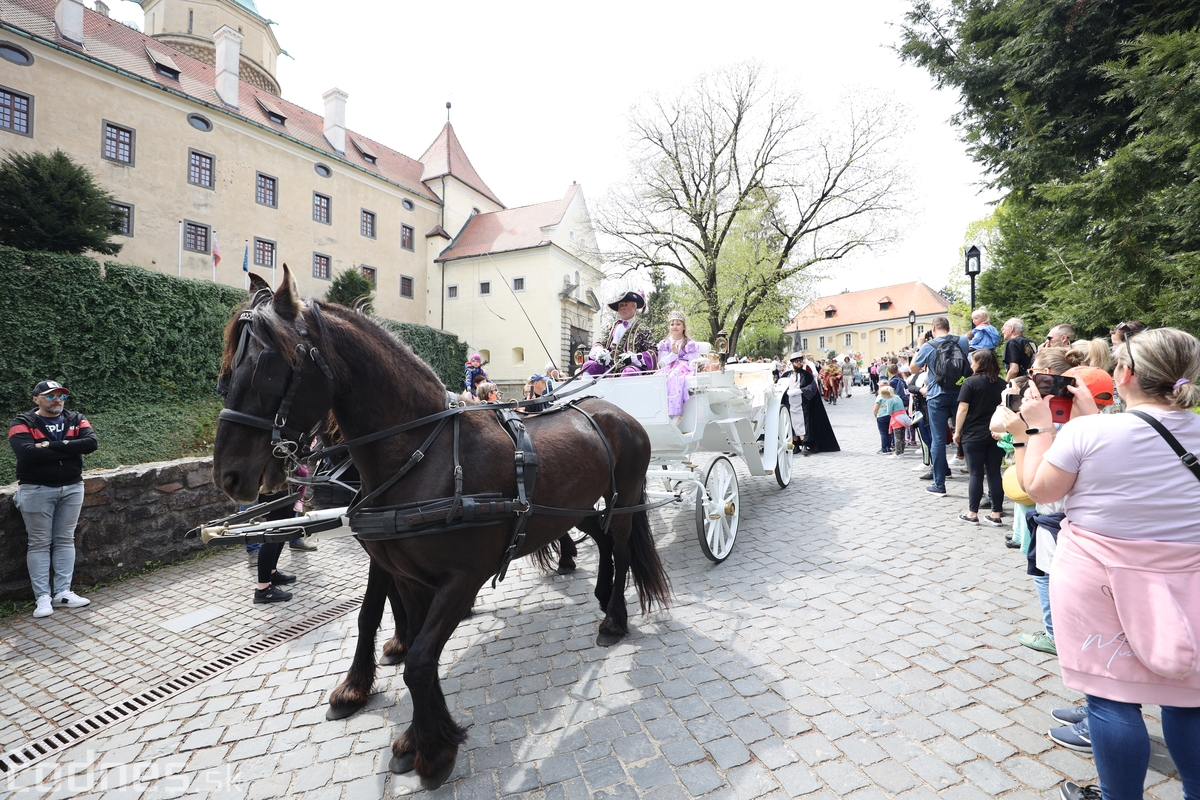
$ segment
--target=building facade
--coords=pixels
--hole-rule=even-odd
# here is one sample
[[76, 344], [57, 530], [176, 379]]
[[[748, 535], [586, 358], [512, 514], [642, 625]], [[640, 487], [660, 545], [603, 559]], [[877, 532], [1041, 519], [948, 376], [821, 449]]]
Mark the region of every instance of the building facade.
[[[926, 285], [918, 282], [821, 297], [811, 302], [784, 327], [784, 333], [791, 338], [793, 349], [816, 355], [858, 353], [865, 362], [900, 352], [920, 340], [931, 327], [933, 318], [947, 315], [949, 304], [943, 296]], [[910, 312], [915, 312], [916, 322], [910, 326], [909, 319]]]
[[[564, 276], [579, 273], [588, 287], [598, 286], [600, 274], [573, 240], [590, 241], [590, 222], [578, 186], [567, 194], [572, 199], [529, 207], [555, 206], [558, 219], [506, 208], [473, 168], [449, 121], [417, 159], [347, 128], [348, 94], [334, 87], [325, 93], [323, 116], [284, 100], [274, 71], [281, 47], [252, 0], [138, 0], [146, 13], [146, 35], [108, 17], [103, 2], [93, 11], [75, 0], [0, 0], [0, 149], [49, 152], [59, 148], [86, 167], [113, 196], [124, 216], [119, 260], [169, 274], [242, 286], [244, 266], [266, 277], [287, 262], [306, 296], [323, 296], [335, 275], [352, 268], [375, 283], [375, 312], [391, 319], [443, 327], [495, 356], [494, 367], [509, 377], [540, 370], [548, 358], [514, 361], [519, 354], [548, 351], [563, 366], [570, 350], [561, 345], [564, 314], [592, 332], [599, 309], [562, 294]], [[523, 277], [535, 324], [521, 326], [510, 308], [501, 326], [478, 324], [500, 300], [471, 291], [446, 304], [444, 280], [447, 276], [464, 288], [498, 253], [476, 243], [470, 253], [439, 259], [496, 214], [532, 229], [518, 231], [523, 246], [504, 250], [505, 272]]]

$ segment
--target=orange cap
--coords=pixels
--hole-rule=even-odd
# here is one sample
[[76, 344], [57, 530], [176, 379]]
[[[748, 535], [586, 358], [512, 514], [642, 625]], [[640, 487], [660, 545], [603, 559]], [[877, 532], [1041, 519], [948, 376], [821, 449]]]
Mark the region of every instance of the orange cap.
[[1101, 407], [1114, 404], [1114, 383], [1112, 378], [1106, 371], [1090, 366], [1080, 366], [1068, 370], [1063, 374], [1073, 377], [1087, 386], [1097, 405]]

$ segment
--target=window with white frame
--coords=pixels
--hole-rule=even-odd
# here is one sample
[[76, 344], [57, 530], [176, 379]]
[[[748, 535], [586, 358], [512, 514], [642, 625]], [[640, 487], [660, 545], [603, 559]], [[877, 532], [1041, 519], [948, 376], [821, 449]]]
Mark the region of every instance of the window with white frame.
[[822, 350], [826, 349], [826, 336], [822, 335], [818, 337], [818, 348]]
[[457, 299], [459, 295], [459, 289], [458, 285], [448, 285], [447, 288], [447, 299]]
[[521, 292], [525, 290], [525, 277], [514, 277], [512, 281], [513, 292]]
[[491, 281], [479, 281], [479, 295], [483, 296], [487, 296], [491, 294]]
[[925, 330], [925, 325], [921, 324], [916, 325], [916, 334], [919, 339], [924, 336]]
[[808, 338], [801, 338], [801, 350], [807, 350], [809, 346], [809, 342]]
[[844, 347], [848, 348], [852, 346], [853, 340], [853, 333], [844, 333]]
[[887, 329], [879, 329], [879, 337], [878, 341], [882, 344], [886, 344], [888, 340], [887, 333]]

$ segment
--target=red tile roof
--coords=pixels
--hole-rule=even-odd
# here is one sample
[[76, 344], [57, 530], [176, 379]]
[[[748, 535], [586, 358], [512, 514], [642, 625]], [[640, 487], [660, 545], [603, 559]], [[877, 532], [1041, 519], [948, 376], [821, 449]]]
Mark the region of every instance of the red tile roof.
[[[54, 45], [104, 63], [144, 80], [262, 126], [319, 151], [329, 160], [337, 160], [378, 176], [411, 192], [436, 202], [437, 198], [422, 180], [424, 164], [360, 134], [349, 132], [354, 140], [366, 146], [377, 155], [377, 163], [369, 164], [353, 147], [344, 155], [339, 155], [325, 139], [323, 117], [244, 82], [239, 83], [239, 109], [234, 109], [224, 104], [215, 91], [215, 68], [112, 19], [84, 7], [84, 49], [58, 36], [54, 19], [55, 0], [0, 0], [0, 25], [17, 28]], [[146, 50], [169, 55], [181, 73], [178, 81], [157, 74]], [[264, 106], [278, 109], [287, 121], [281, 125], [270, 121]]]
[[538, 247], [550, 243], [542, 228], [559, 224], [580, 188], [574, 183], [564, 196], [559, 200], [476, 215], [472, 216], [449, 247], [435, 260], [441, 262], [481, 255], [487, 253], [501, 253]]
[[482, 180], [467, 157], [449, 121], [447, 121], [439, 134], [419, 160], [424, 166], [422, 180], [427, 181], [447, 175], [455, 177], [502, 207], [505, 206]]
[[[918, 316], [945, 314], [948, 310], [949, 304], [944, 297], [923, 283], [917, 282], [821, 297], [813, 300], [783, 328], [784, 332], [810, 331], [835, 327], [845, 327], [907, 318], [909, 311], [915, 311]], [[880, 303], [887, 301], [893, 303], [889, 309], [881, 310]], [[834, 310], [833, 318], [826, 318], [826, 310]]]

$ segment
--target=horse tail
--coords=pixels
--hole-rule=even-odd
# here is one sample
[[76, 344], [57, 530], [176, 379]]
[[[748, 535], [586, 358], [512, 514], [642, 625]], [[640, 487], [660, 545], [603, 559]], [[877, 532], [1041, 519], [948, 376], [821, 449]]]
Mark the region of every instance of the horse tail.
[[[642, 611], [647, 614], [656, 605], [665, 609], [670, 605], [671, 588], [669, 579], [663, 567], [653, 539], [647, 510], [640, 510], [632, 514], [632, 530], [630, 538], [630, 564]], [[644, 481], [643, 482], [639, 504], [645, 505], [647, 500]]]
[[560, 547], [559, 540], [555, 540], [534, 551], [531, 556], [540, 572], [549, 572], [555, 569], [560, 555]]

